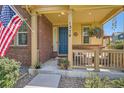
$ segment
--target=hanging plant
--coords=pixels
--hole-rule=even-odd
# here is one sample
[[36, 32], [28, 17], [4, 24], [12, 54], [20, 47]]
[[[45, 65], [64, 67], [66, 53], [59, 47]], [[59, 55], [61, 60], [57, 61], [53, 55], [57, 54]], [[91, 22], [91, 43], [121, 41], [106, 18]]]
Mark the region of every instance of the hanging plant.
[[88, 35], [91, 37], [96, 36], [96, 38], [101, 38], [103, 36], [103, 32], [101, 28], [97, 27], [93, 27], [95, 28], [90, 28], [89, 32], [88, 30]]
[[94, 32], [93, 28], [90, 28], [88, 32], [89, 37], [93, 37], [94, 36]]
[[103, 30], [101, 28], [97, 27], [94, 28], [94, 33], [96, 37], [97, 38], [101, 38], [103, 35]]

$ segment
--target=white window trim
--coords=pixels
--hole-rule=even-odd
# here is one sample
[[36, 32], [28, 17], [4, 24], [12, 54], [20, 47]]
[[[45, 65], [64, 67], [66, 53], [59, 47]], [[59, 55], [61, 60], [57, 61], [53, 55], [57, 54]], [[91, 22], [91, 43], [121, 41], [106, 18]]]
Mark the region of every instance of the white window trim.
[[28, 32], [27, 31], [25, 32], [21, 32], [18, 31], [16, 39], [16, 46], [28, 46], [28, 41], [26, 45], [22, 45], [18, 43], [20, 42], [18, 40], [19, 38], [18, 39], [19, 34], [20, 33], [27, 33], [28, 36]]
[[89, 36], [89, 43], [84, 43], [84, 30], [85, 27], [90, 27], [88, 28], [92, 27], [89, 25], [85, 25], [87, 26], [82, 26], [82, 31], [83, 33], [80, 33], [83, 35], [81, 35], [83, 39], [83, 40], [81, 40], [84, 45], [90, 45], [91, 41]]

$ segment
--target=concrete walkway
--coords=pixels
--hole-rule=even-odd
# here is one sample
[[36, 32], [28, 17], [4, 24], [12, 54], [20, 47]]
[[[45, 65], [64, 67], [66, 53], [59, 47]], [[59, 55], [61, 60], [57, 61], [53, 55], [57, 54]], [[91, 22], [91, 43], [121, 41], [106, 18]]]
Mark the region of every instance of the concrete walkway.
[[100, 69], [100, 72], [95, 72], [94, 69], [75, 69], [63, 70], [59, 69], [58, 65], [57, 67], [57, 61], [58, 63], [57, 59], [52, 59], [46, 62], [47, 63], [42, 64], [42, 67], [39, 71], [38, 69], [39, 73], [38, 71], [39, 74], [33, 79], [31, 80], [33, 81], [29, 82], [29, 84], [24, 87], [27, 88], [45, 88], [43, 87], [50, 88], [57, 88], [59, 86], [59, 82], [61, 78], [61, 76], [74, 77], [84, 78], [89, 77], [89, 73], [94, 72], [92, 73], [97, 73], [101, 78], [105, 76], [107, 76], [111, 79], [122, 78], [124, 78], [124, 72], [112, 70], [104, 69]]
[[57, 61], [58, 63], [57, 59], [52, 59], [46, 62], [47, 63], [42, 64], [42, 67], [39, 71], [39, 73], [45, 74], [43, 73], [55, 74], [59, 74], [63, 76], [72, 77], [76, 77], [85, 78], [89, 76], [89, 73], [94, 72], [92, 73], [97, 73], [101, 78], [105, 76], [107, 76], [111, 79], [120, 78], [124, 78], [124, 72], [120, 71], [105, 69], [100, 69], [100, 72], [95, 72], [94, 69], [90, 68], [92, 69], [73, 69], [65, 70], [59, 69], [58, 65], [57, 67]]
[[52, 74], [39, 74], [33, 79], [32, 80], [32, 81], [28, 83], [29, 84], [24, 87], [27, 88], [46, 88], [44, 87], [49, 88], [57, 88], [58, 87], [61, 76], [62, 75]]

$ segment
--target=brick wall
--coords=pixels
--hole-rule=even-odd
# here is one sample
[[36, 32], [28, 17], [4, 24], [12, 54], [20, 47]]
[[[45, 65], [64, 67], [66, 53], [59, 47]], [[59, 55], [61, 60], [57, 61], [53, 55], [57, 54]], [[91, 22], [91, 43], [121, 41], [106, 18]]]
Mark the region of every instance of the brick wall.
[[[40, 62], [44, 62], [46, 61], [52, 57], [52, 24], [43, 14], [42, 16], [38, 16], [38, 47], [40, 51]], [[26, 46], [10, 46], [10, 48], [8, 49], [6, 57], [15, 59], [16, 60], [21, 62], [23, 66], [24, 65], [29, 65], [30, 67], [31, 63], [31, 32], [29, 29], [28, 34], [28, 45]], [[31, 21], [29, 20], [31, 20], [31, 16], [29, 15], [25, 9], [21, 8], [21, 6], [19, 5], [17, 5], [15, 6], [23, 17], [26, 18], [27, 21], [30, 25]]]
[[[29, 29], [28, 34], [28, 45], [26, 46], [10, 46], [10, 47], [7, 52], [7, 55], [6, 55], [8, 58], [12, 58], [16, 60], [21, 62], [23, 66], [24, 65], [30, 65], [31, 63], [31, 32]], [[30, 21], [31, 17], [30, 16], [25, 9], [22, 9], [20, 5], [16, 5], [17, 6], [15, 6], [17, 10], [18, 8], [18, 10], [23, 17], [26, 18], [27, 21], [30, 25]]]
[[42, 63], [46, 61], [52, 57], [52, 23], [43, 15], [39, 16], [38, 17], [38, 47], [40, 52], [39, 57], [40, 55], [40, 62], [42, 62]]

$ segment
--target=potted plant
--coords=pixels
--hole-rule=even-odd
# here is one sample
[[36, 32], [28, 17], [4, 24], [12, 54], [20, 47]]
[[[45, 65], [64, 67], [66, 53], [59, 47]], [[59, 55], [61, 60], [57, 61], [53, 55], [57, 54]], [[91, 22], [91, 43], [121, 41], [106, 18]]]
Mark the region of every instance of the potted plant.
[[37, 63], [33, 68], [32, 66], [29, 70], [29, 74], [34, 75], [35, 75], [39, 72], [38, 71], [41, 67], [40, 63], [38, 61]]
[[96, 38], [101, 38], [103, 36], [103, 32], [101, 28], [97, 27], [91, 27], [88, 31], [88, 35], [91, 37], [96, 36]]
[[60, 69], [64, 69], [67, 70], [69, 66], [69, 61], [66, 59], [60, 59], [58, 65], [60, 68]]

